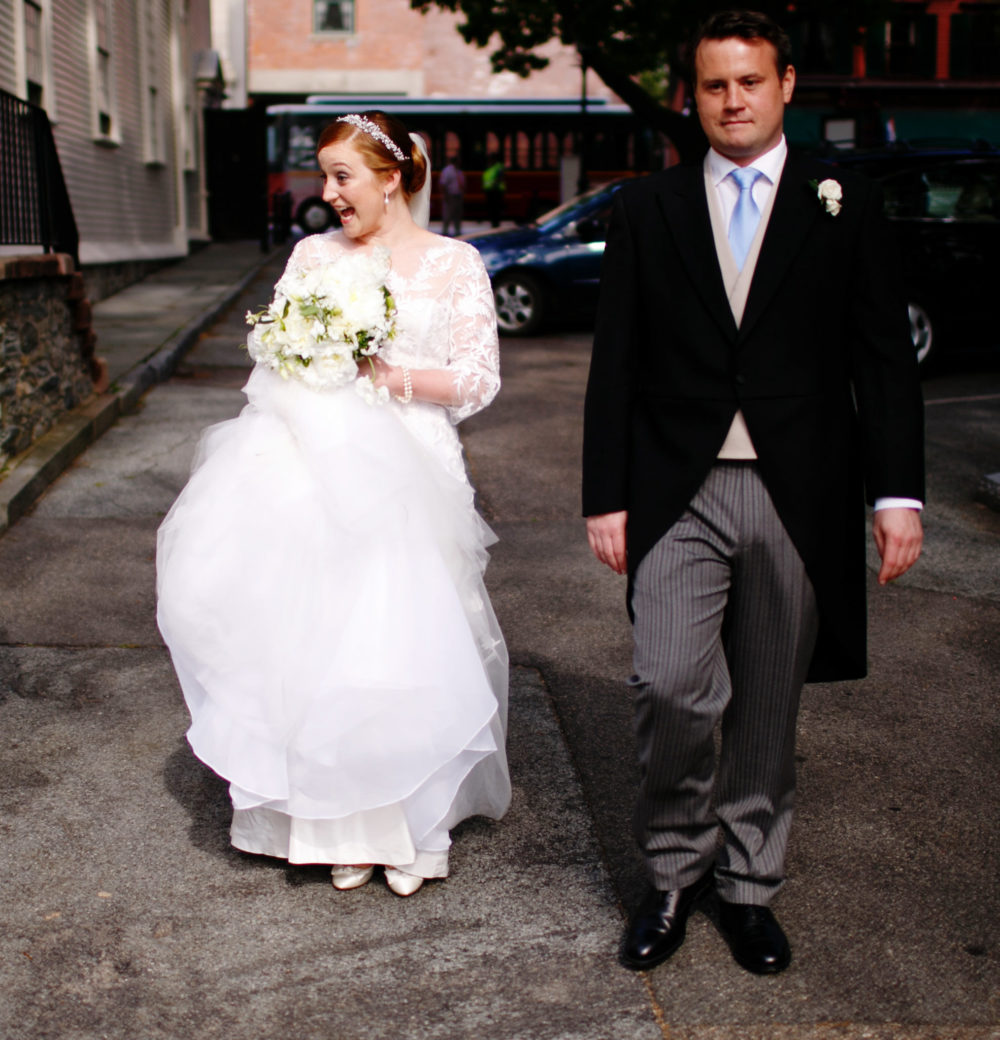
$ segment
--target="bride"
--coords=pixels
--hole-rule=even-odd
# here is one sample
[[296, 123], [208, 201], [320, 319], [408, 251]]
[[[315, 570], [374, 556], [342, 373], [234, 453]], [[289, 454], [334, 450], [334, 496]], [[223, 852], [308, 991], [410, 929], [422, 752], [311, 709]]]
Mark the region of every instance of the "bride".
[[324, 130], [316, 147], [326, 200], [337, 212], [343, 228], [304, 239], [294, 248], [285, 274], [299, 274], [388, 248], [391, 266], [386, 284], [397, 306], [395, 335], [362, 370], [389, 401], [373, 403], [351, 387], [316, 389], [257, 363], [244, 390], [249, 401], [239, 416], [204, 433], [189, 481], [159, 529], [157, 556], [158, 621], [193, 719], [187, 736], [196, 755], [231, 784], [233, 846], [297, 863], [331, 863], [333, 886], [346, 890], [366, 883], [380, 864], [393, 893], [410, 896], [428, 879], [447, 876], [451, 827], [472, 814], [501, 818], [511, 798], [505, 751], [508, 655], [482, 580], [493, 535], [475, 512], [455, 423], [488, 405], [499, 389], [499, 360], [492, 292], [476, 249], [426, 231], [431, 171], [421, 142], [391, 116], [374, 111], [342, 117]]

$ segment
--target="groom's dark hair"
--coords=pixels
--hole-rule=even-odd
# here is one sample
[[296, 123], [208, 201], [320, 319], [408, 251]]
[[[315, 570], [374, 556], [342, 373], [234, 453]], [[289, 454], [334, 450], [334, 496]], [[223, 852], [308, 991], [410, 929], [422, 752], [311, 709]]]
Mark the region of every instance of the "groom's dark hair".
[[760, 12], [744, 10], [727, 10], [714, 13], [700, 26], [692, 40], [689, 52], [690, 64], [690, 83], [696, 84], [695, 65], [695, 56], [699, 45], [705, 40], [721, 40], [736, 37], [746, 40], [763, 40], [775, 47], [778, 78], [783, 78], [791, 62], [791, 44], [787, 33], [768, 16]]

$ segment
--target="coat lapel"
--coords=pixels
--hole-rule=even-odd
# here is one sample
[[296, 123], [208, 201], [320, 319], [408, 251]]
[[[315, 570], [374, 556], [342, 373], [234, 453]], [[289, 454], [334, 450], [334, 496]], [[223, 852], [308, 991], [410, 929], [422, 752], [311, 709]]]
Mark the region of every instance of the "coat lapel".
[[772, 212], [765, 233], [739, 331], [741, 340], [748, 334], [777, 291], [789, 267], [795, 259], [815, 222], [821, 214], [821, 208], [808, 184], [807, 171], [789, 155], [779, 182]]
[[657, 196], [657, 201], [682, 263], [688, 270], [693, 284], [700, 295], [708, 312], [719, 325], [729, 340], [735, 342], [737, 335], [737, 329], [725, 288], [716, 252], [705, 191], [703, 169], [699, 166], [685, 167], [672, 182], [662, 187]]

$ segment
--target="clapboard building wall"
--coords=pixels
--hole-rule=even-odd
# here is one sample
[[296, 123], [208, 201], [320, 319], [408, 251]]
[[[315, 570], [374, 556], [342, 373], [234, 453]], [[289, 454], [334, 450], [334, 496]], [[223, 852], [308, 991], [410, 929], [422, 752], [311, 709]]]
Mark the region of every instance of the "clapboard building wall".
[[0, 87], [47, 110], [80, 235], [80, 260], [85, 269], [94, 265], [127, 264], [186, 255], [192, 240], [207, 239], [203, 168], [202, 109], [214, 86], [211, 74], [196, 82], [196, 70], [211, 69], [209, 0], [0, 0]]

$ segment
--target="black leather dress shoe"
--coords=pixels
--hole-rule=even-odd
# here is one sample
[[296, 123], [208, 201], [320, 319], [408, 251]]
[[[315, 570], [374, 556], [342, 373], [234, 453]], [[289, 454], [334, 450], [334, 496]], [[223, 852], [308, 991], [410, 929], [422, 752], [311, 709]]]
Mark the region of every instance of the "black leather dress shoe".
[[694, 906], [712, 887], [713, 873], [711, 868], [698, 880], [685, 888], [665, 891], [651, 890], [630, 922], [625, 934], [622, 961], [629, 969], [642, 970], [652, 968], [666, 960], [679, 949], [685, 938], [687, 921]]
[[791, 960], [791, 950], [786, 936], [769, 908], [757, 905], [728, 903], [720, 900], [719, 907], [720, 928], [730, 947], [734, 959], [745, 969], [755, 974], [776, 974], [788, 967]]

